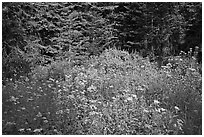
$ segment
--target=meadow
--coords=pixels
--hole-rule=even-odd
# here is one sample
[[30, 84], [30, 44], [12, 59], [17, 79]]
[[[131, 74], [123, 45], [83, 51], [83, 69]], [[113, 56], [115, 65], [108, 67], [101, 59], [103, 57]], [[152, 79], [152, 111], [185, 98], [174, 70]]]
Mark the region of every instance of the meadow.
[[199, 65], [194, 61], [192, 57], [181, 57], [174, 62], [178, 64], [176, 68], [172, 68], [173, 63], [169, 63], [161, 68], [157, 67], [155, 62], [150, 62], [149, 58], [144, 58], [135, 53], [130, 54], [128, 52], [116, 49], [108, 49], [98, 56], [92, 56], [86, 59], [76, 61], [72, 57], [63, 60], [59, 60], [47, 65], [35, 67], [30, 73], [22, 75], [17, 79], [6, 79], [6, 81], [2, 86], [2, 134], [7, 135], [15, 134], [16, 135], [66, 135], [64, 134], [73, 135], [168, 135], [191, 134], [202, 134], [202, 76], [199, 72]]

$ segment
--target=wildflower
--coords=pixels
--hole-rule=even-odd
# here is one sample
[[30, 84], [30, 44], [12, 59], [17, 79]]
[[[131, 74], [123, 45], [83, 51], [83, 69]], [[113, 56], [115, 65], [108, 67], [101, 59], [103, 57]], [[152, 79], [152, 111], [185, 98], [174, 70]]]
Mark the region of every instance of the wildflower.
[[129, 97], [125, 100], [132, 101], [134, 99], [131, 97]]
[[141, 68], [145, 68], [144, 64], [143, 66], [142, 64]]
[[69, 95], [68, 98], [70, 98], [74, 99], [75, 98], [74, 95]]
[[65, 81], [67, 81], [71, 80], [71, 75], [65, 75]]
[[27, 108], [23, 107], [22, 106], [21, 110], [25, 110]]
[[42, 117], [42, 119], [46, 120], [47, 118], [46, 117]]
[[90, 100], [91, 103], [96, 103], [98, 101], [96, 100]]
[[144, 109], [143, 112], [147, 113], [150, 112], [146, 109]]
[[169, 69], [168, 68], [167, 66], [161, 66], [161, 68], [165, 69]]
[[16, 100], [20, 98], [14, 98], [16, 97], [12, 96], [11, 97], [9, 101], [15, 102], [18, 101]]
[[18, 130], [20, 131], [18, 132], [22, 132], [26, 129], [23, 128]]
[[42, 122], [47, 123], [48, 123], [48, 120], [45, 120]]
[[179, 119], [177, 119], [177, 123], [182, 124], [184, 123], [183, 120]]
[[142, 91], [144, 91], [146, 89], [141, 86], [139, 86], [138, 85], [137, 90]]
[[162, 111], [166, 111], [166, 109], [162, 108], [159, 109]]
[[129, 89], [125, 89], [124, 92], [126, 92], [126, 93], [130, 91]]
[[114, 100], [117, 98], [113, 97], [111, 98]]
[[178, 111], [180, 110], [177, 106], [173, 107]]
[[108, 87], [112, 88], [115, 86], [111, 85]]
[[159, 108], [157, 109], [156, 110], [156, 111], [162, 113], [160, 112], [165, 112], [167, 110], [163, 108]]
[[28, 128], [27, 131], [31, 131], [31, 128]]
[[177, 119], [177, 124], [179, 129], [182, 130], [182, 127], [184, 123], [183, 120], [179, 119]]
[[136, 99], [137, 99], [137, 95], [132, 94], [132, 97]]
[[90, 112], [89, 115], [96, 115], [100, 113], [94, 111], [92, 112]]
[[170, 63], [169, 62], [166, 66], [169, 68], [172, 68], [172, 64]]
[[159, 104], [160, 102], [158, 100], [154, 100], [154, 104]]
[[48, 84], [48, 87], [51, 88], [52, 88], [52, 84]]
[[92, 109], [95, 109], [96, 111], [97, 107], [93, 105], [90, 105], [91, 110]]
[[41, 128], [40, 129], [36, 129], [32, 132], [40, 132], [44, 129]]
[[16, 123], [14, 122], [7, 122], [6, 125], [16, 125]]
[[35, 99], [32, 98], [30, 98], [26, 101], [33, 101]]
[[193, 72], [197, 70], [193, 68], [188, 68], [189, 70]]
[[60, 110], [55, 113], [57, 114], [62, 114], [63, 112], [63, 110]]
[[37, 115], [35, 116], [40, 117], [42, 116], [42, 115], [39, 111]]
[[29, 80], [28, 76], [27, 78], [26, 76], [25, 81], [28, 82]]
[[96, 87], [92, 85], [88, 88], [87, 87], [87, 91], [91, 92], [96, 91]]
[[58, 132], [57, 129], [52, 130], [55, 132]]
[[87, 81], [83, 81], [82, 80], [78, 81], [78, 84], [83, 87], [85, 86], [85, 82]]
[[171, 75], [167, 72], [166, 76], [167, 74], [167, 77], [170, 77], [171, 79], [172, 75]]
[[153, 128], [152, 127], [152, 125], [146, 124], [144, 126], [149, 129]]
[[50, 81], [54, 81], [54, 79], [53, 78], [49, 78]]

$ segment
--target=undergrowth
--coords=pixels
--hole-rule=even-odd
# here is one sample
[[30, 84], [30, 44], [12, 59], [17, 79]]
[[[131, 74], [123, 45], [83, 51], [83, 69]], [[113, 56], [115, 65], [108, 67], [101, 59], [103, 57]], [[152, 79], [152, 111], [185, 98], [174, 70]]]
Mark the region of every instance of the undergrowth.
[[[3, 99], [2, 112], [3, 110], [2, 125], [3, 134], [75, 134], [84, 135], [88, 134], [103, 135], [111, 134], [118, 135], [124, 134], [133, 135], [143, 135], [176, 134], [202, 134], [202, 88], [201, 86], [202, 80], [201, 76], [195, 68], [186, 67], [181, 65], [173, 69], [168, 66], [159, 69], [147, 59], [145, 59], [136, 54], [128, 54], [127, 52], [114, 49], [105, 50], [100, 56], [90, 57], [87, 61], [75, 66], [71, 59], [69, 60], [56, 61], [46, 66], [38, 66], [27, 76], [22, 76], [17, 80], [7, 81], [2, 90]], [[181, 69], [185, 69], [185, 73], [181, 73]]]

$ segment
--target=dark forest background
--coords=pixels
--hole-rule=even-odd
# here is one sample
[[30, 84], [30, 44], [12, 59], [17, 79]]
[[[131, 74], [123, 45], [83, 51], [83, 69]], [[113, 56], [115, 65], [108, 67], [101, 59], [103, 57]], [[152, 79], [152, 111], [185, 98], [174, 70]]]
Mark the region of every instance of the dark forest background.
[[[202, 59], [202, 3], [115, 3], [106, 3], [100, 2], [98, 3], [3, 3], [2, 14], [2, 29], [3, 67], [3, 72], [6, 76], [2, 77], [9, 77], [11, 72], [16, 70], [11, 67], [13, 66], [22, 64], [22, 68], [17, 72], [25, 70], [29, 71], [30, 65], [42, 65], [47, 64], [54, 60], [58, 60], [60, 58], [64, 58], [66, 53], [74, 54], [76, 56], [80, 58], [85, 58], [94, 55], [98, 55], [108, 48], [115, 47], [126, 50], [130, 53], [134, 51], [139, 52], [141, 56], [145, 57], [147, 56], [154, 61], [162, 60], [158, 63], [162, 63], [164, 57], [171, 56], [178, 56], [181, 51], [188, 52], [190, 49], [194, 51], [198, 47], [198, 55], [196, 55], [198, 62], [201, 63]], [[19, 63], [16, 64], [12, 62], [13, 59]]]

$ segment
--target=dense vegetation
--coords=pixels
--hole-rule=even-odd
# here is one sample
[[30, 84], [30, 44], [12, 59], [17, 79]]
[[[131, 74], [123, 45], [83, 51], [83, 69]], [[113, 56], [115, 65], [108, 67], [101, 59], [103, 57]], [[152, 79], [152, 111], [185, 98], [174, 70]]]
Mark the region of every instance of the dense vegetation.
[[76, 134], [80, 135], [89, 134], [140, 135], [179, 134], [202, 134], [202, 28], [202, 3], [196, 3], [101, 3], [73, 3], [69, 2], [57, 3], [2, 3], [2, 134], [58, 134]]

